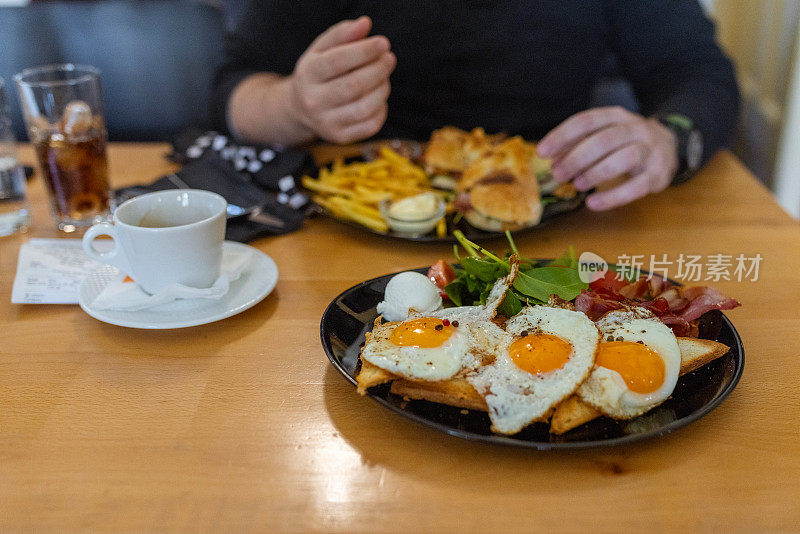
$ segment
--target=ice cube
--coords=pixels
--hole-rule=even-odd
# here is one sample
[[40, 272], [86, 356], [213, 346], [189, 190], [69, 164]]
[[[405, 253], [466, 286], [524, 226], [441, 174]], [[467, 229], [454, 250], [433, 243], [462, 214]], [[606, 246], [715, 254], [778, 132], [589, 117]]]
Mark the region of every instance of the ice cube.
[[57, 129], [57, 125], [51, 125], [43, 115], [39, 115], [27, 117], [31, 140], [35, 142], [45, 138], [52, 129]]
[[91, 109], [87, 103], [80, 100], [75, 100], [68, 103], [65, 109], [62, 119], [63, 131], [70, 136], [80, 136], [84, 135], [90, 130], [93, 125], [93, 117]]

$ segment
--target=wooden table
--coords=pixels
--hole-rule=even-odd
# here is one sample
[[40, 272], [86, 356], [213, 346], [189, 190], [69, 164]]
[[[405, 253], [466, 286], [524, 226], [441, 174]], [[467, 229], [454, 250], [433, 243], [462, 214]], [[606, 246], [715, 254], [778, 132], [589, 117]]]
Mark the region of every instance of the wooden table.
[[[0, 531], [207, 532], [380, 532], [657, 531], [774, 532], [800, 529], [800, 335], [798, 275], [800, 271], [800, 229], [732, 154], [721, 153], [693, 182], [611, 213], [579, 212], [517, 240], [522, 251], [533, 257], [550, 257], [570, 244], [612, 259], [621, 254], [762, 254], [763, 260], [757, 282], [720, 281], [714, 285], [743, 304], [729, 314], [744, 339], [747, 365], [740, 385], [718, 409], [694, 424], [668, 436], [628, 446], [585, 451], [544, 453], [465, 442], [417, 425], [358, 395], [326, 360], [317, 334], [321, 313], [336, 294], [363, 279], [452, 257], [451, 245], [405, 243], [370, 235], [323, 218], [309, 220], [301, 231], [252, 243], [275, 259], [281, 272], [277, 288], [264, 302], [237, 316], [205, 326], [169, 331], [143, 331], [106, 325], [67, 305], [10, 305], [10, 294], [19, 245], [30, 237], [56, 236], [38, 179], [30, 187], [34, 221], [28, 236], [0, 239]], [[146, 181], [175, 168], [162, 158], [165, 145], [118, 145], [109, 149], [114, 186]], [[25, 147], [21, 159], [32, 163], [32, 152]]]

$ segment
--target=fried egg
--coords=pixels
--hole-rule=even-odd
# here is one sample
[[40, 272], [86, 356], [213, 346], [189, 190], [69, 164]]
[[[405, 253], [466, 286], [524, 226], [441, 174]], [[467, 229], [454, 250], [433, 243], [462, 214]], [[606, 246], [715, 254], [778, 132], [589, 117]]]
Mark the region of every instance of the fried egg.
[[589, 374], [592, 368], [599, 339], [598, 329], [584, 313], [546, 306], [527, 307], [507, 322], [505, 331], [483, 327], [493, 341], [496, 358], [492, 363], [481, 367], [467, 379], [487, 403], [493, 431], [505, 434], [515, 434], [531, 423], [545, 419], [553, 407], [575, 391]]
[[470, 353], [472, 338], [467, 327], [461, 325], [457, 326], [440, 318], [428, 317], [419, 317], [398, 323], [386, 323], [375, 328], [368, 343], [363, 348], [362, 357], [371, 363], [394, 374], [413, 380], [439, 381], [451, 378], [463, 368], [471, 365], [474, 359]]
[[578, 390], [578, 395], [586, 402], [608, 416], [617, 419], [629, 419], [644, 413], [665, 401], [673, 391], [679, 377], [681, 358], [679, 346], [672, 330], [646, 309], [635, 307], [630, 309], [610, 311], [596, 322], [603, 338], [599, 345], [594, 369], [587, 380]]
[[411, 310], [406, 321], [379, 324], [373, 330], [361, 353], [363, 359], [391, 373], [411, 380], [434, 381], [446, 380], [461, 372], [473, 371], [493, 358], [490, 347], [495, 343], [488, 339], [484, 329], [495, 327], [490, 321], [517, 273], [517, 264], [513, 261], [509, 276], [497, 280], [484, 306], [466, 306], [444, 309], [424, 314]]

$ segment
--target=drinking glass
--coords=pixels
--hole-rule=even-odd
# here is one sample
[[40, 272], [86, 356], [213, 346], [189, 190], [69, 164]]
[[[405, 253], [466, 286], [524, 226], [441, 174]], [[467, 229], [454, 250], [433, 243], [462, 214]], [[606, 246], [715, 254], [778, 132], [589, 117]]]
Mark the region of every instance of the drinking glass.
[[11, 128], [11, 121], [7, 106], [4, 81], [0, 77], [0, 236], [7, 236], [27, 229], [30, 224], [30, 217], [26, 197], [26, 186], [24, 170], [17, 160], [16, 141]]
[[107, 175], [106, 138], [99, 71], [94, 67], [65, 64], [29, 68], [14, 76], [30, 139], [36, 151], [42, 176], [49, 194], [52, 212], [59, 230], [71, 232], [109, 219], [114, 206]]

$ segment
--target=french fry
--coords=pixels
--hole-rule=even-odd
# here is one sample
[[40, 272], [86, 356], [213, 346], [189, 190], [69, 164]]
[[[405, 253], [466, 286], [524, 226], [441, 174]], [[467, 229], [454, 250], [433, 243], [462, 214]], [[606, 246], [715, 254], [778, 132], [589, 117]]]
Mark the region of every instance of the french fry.
[[386, 198], [390, 198], [392, 195], [390, 191], [382, 189], [372, 189], [361, 185], [357, 185], [354, 187], [355, 197], [365, 203], [373, 204], [377, 205], [382, 200]]
[[436, 229], [435, 227], [437, 237], [441, 238], [445, 237], [447, 233], [447, 230], [446, 221], [444, 217], [437, 222]]
[[322, 196], [318, 195], [312, 197], [312, 199], [315, 203], [324, 208], [329, 212], [337, 217], [344, 218], [344, 213], [337, 207], [332, 204]]
[[340, 187], [318, 180], [307, 177], [303, 177], [301, 182], [305, 188], [315, 192], [323, 192], [337, 195], [348, 196], [352, 194], [352, 191], [346, 188]]
[[345, 211], [358, 213], [366, 217], [369, 217], [378, 220], [383, 220], [379, 210], [358, 202], [339, 197], [332, 197], [328, 201]]
[[[303, 186], [313, 193], [312, 200], [335, 217], [350, 220], [379, 232], [387, 232], [389, 228], [378, 209], [379, 203], [385, 199], [398, 199], [433, 191], [428, 178], [423, 169], [414, 164], [408, 159], [387, 147], [382, 147], [377, 158], [371, 161], [345, 164], [341, 158], [337, 158], [329, 168], [321, 168], [317, 180], [305, 175], [301, 181]], [[448, 230], [443, 218], [436, 226], [437, 235], [444, 236]]]
[[388, 232], [389, 228], [388, 225], [377, 210], [369, 211], [368, 207], [355, 203], [351, 203], [346, 199], [333, 197], [328, 199], [328, 203], [334, 208], [334, 213], [343, 218], [349, 219], [369, 228], [382, 233]]

